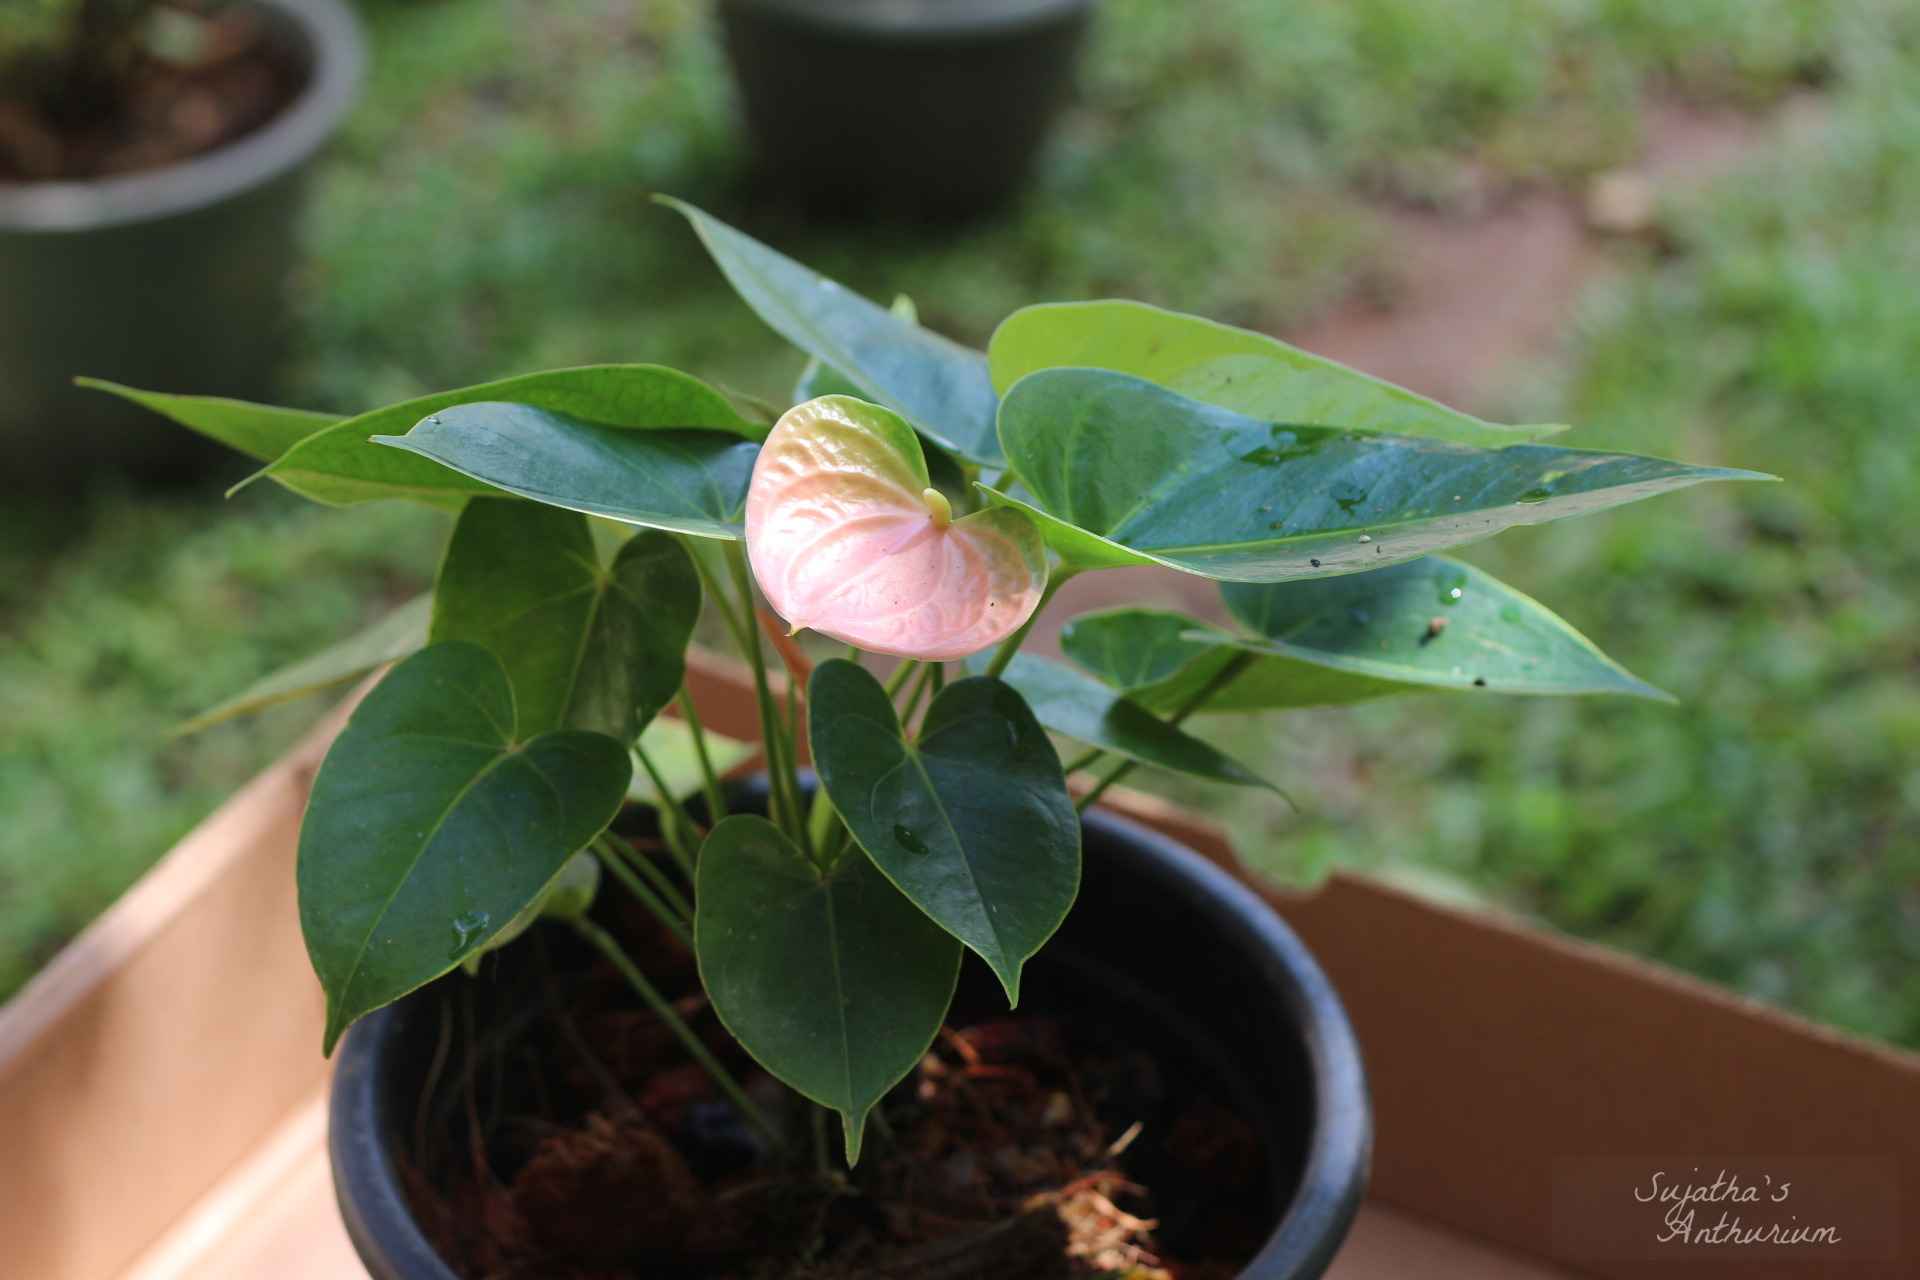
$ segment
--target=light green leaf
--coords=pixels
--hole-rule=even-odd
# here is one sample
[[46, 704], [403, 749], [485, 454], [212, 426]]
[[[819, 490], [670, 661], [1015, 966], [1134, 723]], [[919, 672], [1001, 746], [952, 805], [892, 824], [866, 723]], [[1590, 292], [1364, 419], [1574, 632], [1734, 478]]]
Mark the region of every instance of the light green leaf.
[[875, 304], [686, 203], [661, 196], [660, 201], [685, 215], [739, 296], [778, 334], [846, 379], [859, 397], [894, 409], [943, 446], [974, 461], [997, 465], [1001, 457], [995, 434], [995, 396], [984, 355], [918, 326], [913, 320]]
[[1060, 641], [1067, 656], [1147, 707], [1165, 711], [1186, 704], [1236, 654], [1251, 654], [1253, 662], [1200, 710], [1226, 712], [1348, 703], [1391, 694], [1438, 690], [1543, 695], [1611, 694], [1666, 699], [1667, 695], [1634, 677], [1598, 650], [1586, 637], [1536, 601], [1474, 567], [1447, 558], [1429, 557], [1383, 570], [1331, 579], [1277, 584], [1222, 584], [1229, 608], [1254, 636], [1237, 636], [1178, 613], [1128, 608], [1083, 615], [1068, 622]]
[[360, 632], [254, 683], [240, 694], [184, 722], [174, 731], [177, 736], [194, 733], [222, 722], [357, 680], [380, 666], [409, 654], [426, 644], [432, 604], [430, 597], [423, 594], [400, 606]]
[[[685, 801], [702, 791], [704, 777], [692, 731], [684, 720], [669, 716], [659, 716], [640, 734], [639, 745], [661, 774], [670, 796]], [[709, 725], [702, 730], [709, 757], [717, 774], [724, 777], [759, 754], [759, 745], [727, 737], [718, 733]], [[630, 803], [658, 808], [658, 794], [651, 780], [642, 774], [636, 774], [628, 796]]]
[[755, 439], [765, 431], [741, 416], [721, 393], [686, 374], [655, 364], [593, 366], [536, 373], [418, 398], [356, 416], [305, 439], [262, 472], [299, 494], [333, 506], [390, 498], [405, 498], [456, 509], [471, 494], [497, 492], [492, 486], [423, 457], [369, 445], [373, 437], [405, 433], [418, 422], [459, 405], [493, 400], [534, 406], [613, 427], [648, 428], [705, 428]]
[[436, 587], [432, 640], [473, 642], [493, 652], [509, 673], [523, 734], [567, 726], [590, 729], [630, 743], [677, 691], [684, 672], [684, 653], [699, 612], [701, 587], [687, 552], [668, 534], [647, 530], [621, 545], [610, 567], [601, 566], [587, 519], [573, 511], [508, 500], [481, 498], [470, 502], [458, 520]]
[[1081, 829], [1056, 754], [1033, 713], [1015, 690], [997, 680], [977, 676], [948, 685], [932, 702], [916, 740], [909, 740], [881, 684], [860, 665], [836, 658], [816, 667], [809, 686], [809, 734], [815, 766], [829, 797], [861, 847], [915, 905], [982, 957], [1000, 978], [1011, 1004], [1018, 1001], [1021, 967], [1060, 925], [1078, 892]]
[[1520, 444], [1490, 451], [1429, 440], [1269, 423], [1194, 401], [1129, 375], [1080, 368], [1032, 373], [1011, 390], [1002, 408], [1001, 431], [1010, 465], [1033, 496], [1031, 503], [990, 489], [996, 503], [1028, 511], [1059, 555], [1081, 567], [1156, 564], [1215, 579], [1262, 583], [1363, 572], [1488, 537], [1506, 528], [1586, 514], [1710, 480], [1772, 479], [1755, 472], [1700, 467], [1638, 456]]
[[612, 426], [521, 403], [480, 402], [443, 410], [421, 420], [404, 436], [377, 436], [376, 442], [432, 460], [448, 473], [471, 477], [492, 492], [503, 491], [545, 504], [641, 526], [711, 538], [737, 539], [743, 536], [743, 507], [759, 445], [727, 431]]
[[1004, 320], [990, 341], [989, 358], [994, 387], [1003, 395], [1026, 374], [1049, 368], [1086, 367], [1130, 374], [1202, 402], [1264, 420], [1426, 438], [1491, 448], [1537, 439], [1566, 429], [1558, 425], [1504, 426], [1468, 416], [1418, 394], [1262, 334], [1132, 301], [1109, 300], [1032, 305]]
[[77, 377], [76, 385], [105, 392], [141, 405], [207, 437], [261, 461], [271, 462], [303, 439], [342, 420], [336, 415], [260, 404], [221, 397], [170, 394], [136, 389], [102, 379]]
[[447, 972], [495, 936], [541, 895], [565, 863], [611, 821], [624, 797], [632, 769], [625, 747], [603, 735], [573, 729], [523, 736], [515, 732], [512, 689], [498, 660], [479, 646], [457, 643], [430, 646], [396, 666], [357, 708], [317, 773], [300, 836], [297, 872], [300, 918], [310, 958], [327, 996], [326, 1053], [349, 1023]]
[[755, 815], [734, 815], [717, 824], [702, 846], [697, 866], [695, 944], [702, 982], [723, 1025], [765, 1069], [799, 1093], [842, 1114], [848, 1165], [858, 1162], [865, 1119], [881, 1097], [908, 1074], [927, 1051], [944, 1020], [957, 980], [962, 948], [911, 903], [855, 848], [823, 878], [776, 826]]

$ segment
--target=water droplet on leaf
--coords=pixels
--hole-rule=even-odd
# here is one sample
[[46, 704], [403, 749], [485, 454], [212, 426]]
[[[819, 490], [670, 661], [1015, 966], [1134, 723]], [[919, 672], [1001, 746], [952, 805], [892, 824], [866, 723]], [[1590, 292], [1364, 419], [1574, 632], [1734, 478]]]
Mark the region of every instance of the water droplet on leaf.
[[454, 944], [450, 957], [457, 957], [466, 952], [490, 923], [490, 916], [487, 912], [475, 911], [460, 915], [453, 920]]
[[893, 837], [897, 845], [911, 853], [924, 855], [930, 852], [929, 847], [918, 835], [904, 825], [896, 823], [893, 828]]

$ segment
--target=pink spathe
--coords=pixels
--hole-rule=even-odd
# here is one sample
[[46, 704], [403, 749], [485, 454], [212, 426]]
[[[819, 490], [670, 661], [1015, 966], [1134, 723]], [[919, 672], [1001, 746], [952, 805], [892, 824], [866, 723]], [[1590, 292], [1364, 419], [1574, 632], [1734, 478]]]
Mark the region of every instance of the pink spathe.
[[1037, 608], [1046, 578], [1044, 550], [1031, 520], [1012, 510], [988, 510], [954, 521], [944, 497], [930, 487], [918, 439], [904, 421], [885, 409], [848, 397], [829, 395], [789, 409], [769, 434], [756, 463], [746, 503], [746, 544], [753, 572], [770, 605], [795, 629], [811, 629], [869, 651], [922, 660], [954, 660], [989, 647], [1016, 631]]

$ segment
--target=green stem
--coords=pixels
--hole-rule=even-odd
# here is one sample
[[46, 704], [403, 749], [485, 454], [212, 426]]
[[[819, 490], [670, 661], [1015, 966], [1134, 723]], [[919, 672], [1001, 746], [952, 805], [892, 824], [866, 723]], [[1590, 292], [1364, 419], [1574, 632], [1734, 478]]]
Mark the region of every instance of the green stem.
[[690, 923], [694, 915], [692, 904], [670, 877], [654, 860], [623, 839], [613, 838], [603, 832], [600, 838], [629, 866], [640, 873], [657, 894], [685, 920]]
[[602, 865], [666, 928], [691, 949], [693, 944], [692, 936], [685, 923], [662, 898], [643, 882], [626, 860], [611, 848], [596, 839], [593, 847]]
[[697, 842], [690, 839], [697, 826], [683, 806], [674, 795], [660, 772], [643, 748], [636, 742], [632, 750], [653, 784], [662, 818], [662, 833], [666, 843], [690, 881], [693, 877], [697, 858]]
[[741, 1111], [744, 1117], [778, 1145], [782, 1143], [780, 1132], [750, 1099], [734, 1078], [637, 967], [611, 935], [590, 921], [582, 919], [573, 922], [575, 929], [617, 969], [651, 1010], [658, 1016], [718, 1087]]
[[[1177, 726], [1241, 674], [1251, 664], [1254, 654], [1240, 651], [1198, 690], [1168, 716], [1168, 724]], [[1126, 758], [1105, 775], [1076, 805], [1076, 811], [1083, 813], [1113, 785], [1129, 774], [1137, 766], [1137, 762]]]
[[1107, 753], [1103, 748], [1093, 747], [1063, 765], [1063, 773], [1069, 776], [1086, 768], [1095, 763]]
[[996, 678], [1004, 671], [1039, 618], [1060, 588], [1083, 570], [1076, 567], [1061, 565], [1054, 569], [1033, 612], [1020, 628], [1010, 635], [995, 652], [984, 674]]
[[709, 752], [703, 725], [691, 696], [684, 684], [676, 695], [682, 716], [690, 731], [701, 770], [710, 824], [716, 824], [728, 815], [726, 802]]
[[890, 701], [894, 699], [907, 681], [923, 665], [917, 660], [904, 660], [898, 664], [885, 683], [885, 693]]
[[769, 770], [769, 814], [808, 855], [806, 826], [798, 800], [797, 776], [779, 720], [778, 710], [770, 689], [759, 632], [753, 617], [753, 589], [744, 551], [739, 542], [727, 542], [724, 550], [745, 615], [744, 626], [747, 657], [754, 678], [762, 725], [763, 742]]
[[924, 666], [909, 693], [907, 700], [900, 712], [900, 719], [904, 727], [918, 710], [922, 699], [932, 683], [933, 672], [940, 666], [937, 662]]

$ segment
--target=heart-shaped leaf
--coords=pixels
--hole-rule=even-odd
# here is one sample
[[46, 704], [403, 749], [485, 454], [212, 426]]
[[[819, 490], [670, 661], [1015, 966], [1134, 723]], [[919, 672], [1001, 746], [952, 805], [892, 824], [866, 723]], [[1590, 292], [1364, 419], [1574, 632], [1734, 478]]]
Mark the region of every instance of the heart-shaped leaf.
[[945, 498], [932, 485], [917, 437], [905, 421], [886, 409], [850, 397], [828, 396], [790, 409], [770, 433], [755, 466], [746, 506], [746, 539], [755, 576], [772, 607], [796, 629], [810, 628], [868, 650], [930, 660], [957, 659], [996, 643], [1018, 629], [1037, 607], [1046, 577], [1044, 548], [1032, 522], [1016, 511], [989, 510], [955, 519]]
[[1754, 472], [1700, 467], [1636, 456], [1523, 444], [1488, 451], [1430, 440], [1269, 423], [1194, 401], [1129, 375], [1086, 369], [1055, 369], [1031, 374], [1011, 389], [1002, 407], [1001, 433], [1011, 467], [1034, 497], [1032, 503], [998, 492], [995, 501], [1032, 513], [1050, 545], [1071, 563], [1088, 567], [1153, 563], [1220, 580], [1268, 582], [1362, 572], [1483, 538], [1510, 527], [1581, 515], [1710, 480], [1772, 479]]
[[237, 717], [357, 680], [380, 666], [420, 649], [427, 641], [432, 605], [430, 597], [423, 594], [400, 606], [360, 632], [252, 684], [246, 690], [181, 724], [174, 732], [184, 736]]
[[221, 397], [168, 394], [132, 388], [98, 378], [76, 378], [77, 385], [109, 393], [147, 408], [216, 441], [263, 462], [271, 462], [300, 441], [341, 421], [337, 415], [266, 405]]
[[1077, 617], [1065, 627], [1060, 644], [1068, 656], [1147, 707], [1165, 711], [1187, 704], [1236, 653], [1251, 653], [1255, 661], [1199, 709], [1225, 712], [1346, 703], [1397, 693], [1442, 690], [1542, 695], [1612, 694], [1667, 699], [1667, 695], [1627, 673], [1561, 618], [1527, 596], [1472, 566], [1441, 557], [1430, 557], [1382, 570], [1330, 579], [1278, 584], [1223, 584], [1223, 593], [1233, 614], [1254, 632], [1254, 638], [1235, 636], [1183, 614], [1123, 608]]
[[469, 503], [458, 520], [436, 585], [432, 640], [478, 643], [499, 658], [509, 674], [523, 735], [566, 726], [594, 730], [630, 743], [676, 693], [684, 673], [684, 653], [698, 616], [702, 591], [691, 559], [671, 535], [649, 529], [624, 542], [609, 567], [601, 566], [586, 517], [563, 509], [509, 500], [480, 498]]
[[1338, 427], [1347, 430], [1412, 436], [1492, 448], [1540, 438], [1566, 429], [1558, 425], [1508, 426], [1482, 421], [1400, 387], [1262, 334], [1132, 301], [1108, 300], [1034, 305], [1019, 310], [1003, 321], [990, 342], [989, 359], [994, 385], [1003, 395], [1026, 374], [1049, 368], [1088, 367], [1134, 375], [1196, 400], [1266, 421]]
[[776, 333], [849, 380], [865, 398], [895, 409], [942, 445], [974, 461], [997, 465], [1001, 459], [995, 431], [996, 399], [984, 354], [960, 345], [862, 297], [686, 203], [661, 196], [661, 201], [685, 215], [736, 292]]
[[755, 815], [734, 815], [717, 824], [702, 846], [697, 866], [695, 944], [702, 982], [723, 1025], [765, 1069], [801, 1094], [842, 1114], [848, 1165], [857, 1163], [866, 1116], [883, 1095], [910, 1072], [933, 1042], [953, 997], [961, 947], [902, 896], [857, 849], [851, 851], [823, 878], [775, 825]]
[[949, 685], [931, 702], [917, 740], [910, 741], [880, 683], [861, 666], [836, 658], [815, 668], [808, 695], [810, 741], [815, 765], [827, 793], [853, 835], [884, 874], [937, 923], [986, 960], [1017, 1004], [1021, 967], [1060, 925], [1078, 892], [1081, 830], [1057, 756], [1034, 714], [1014, 689], [995, 679], [975, 676]]
[[543, 892], [569, 858], [612, 820], [626, 793], [632, 767], [625, 746], [604, 735], [570, 729], [523, 737], [515, 733], [512, 691], [500, 662], [478, 645], [432, 645], [399, 664], [364, 698], [318, 770], [300, 835], [297, 872], [301, 923], [311, 961], [327, 995], [326, 1053], [349, 1023], [447, 972], [500, 931]]
[[523, 403], [481, 402], [444, 410], [421, 419], [404, 437], [378, 436], [377, 442], [429, 458], [446, 470], [537, 502], [641, 526], [718, 539], [738, 539], [743, 533], [742, 512], [758, 445], [729, 431], [610, 425]]
[[1017, 654], [1000, 677], [1020, 694], [1044, 728], [1148, 765], [1233, 785], [1265, 787], [1278, 793], [1278, 789], [1211, 745], [1162, 720], [1137, 703], [1087, 675], [1034, 655]]
[[465, 403], [504, 401], [534, 406], [613, 427], [711, 429], [754, 440], [762, 431], [738, 413], [724, 395], [691, 376], [661, 366], [637, 364], [593, 366], [536, 373], [418, 398], [353, 417], [301, 441], [261, 473], [312, 500], [335, 505], [402, 497], [445, 507], [458, 507], [470, 494], [495, 492], [485, 481], [449, 468], [429, 457], [367, 446], [374, 437], [402, 434], [424, 419]]

